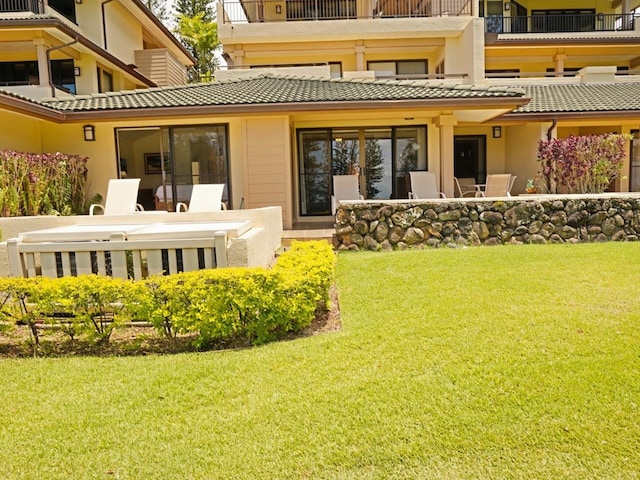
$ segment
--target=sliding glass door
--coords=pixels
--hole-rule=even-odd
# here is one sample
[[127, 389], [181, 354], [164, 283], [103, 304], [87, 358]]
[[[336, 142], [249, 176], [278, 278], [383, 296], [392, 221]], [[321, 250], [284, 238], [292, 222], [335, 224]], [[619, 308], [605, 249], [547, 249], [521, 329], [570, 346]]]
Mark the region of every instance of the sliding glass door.
[[382, 127], [380, 128], [346, 128], [302, 130], [298, 131], [298, 151], [300, 182], [300, 216], [330, 215], [330, 200], [333, 175], [358, 175], [361, 194], [368, 199], [406, 198], [407, 192], [406, 179], [410, 170], [426, 170], [426, 127]]

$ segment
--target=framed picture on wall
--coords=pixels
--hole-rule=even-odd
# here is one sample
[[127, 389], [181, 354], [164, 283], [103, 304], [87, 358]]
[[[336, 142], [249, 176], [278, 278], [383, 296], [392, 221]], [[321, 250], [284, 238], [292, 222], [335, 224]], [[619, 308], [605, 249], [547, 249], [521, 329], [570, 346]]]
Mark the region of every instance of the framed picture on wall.
[[[161, 155], [160, 153], [144, 153], [144, 161], [145, 173], [150, 174], [159, 174], [162, 172]], [[169, 160], [168, 155], [164, 154], [164, 168], [165, 172], [170, 173], [170, 164]]]

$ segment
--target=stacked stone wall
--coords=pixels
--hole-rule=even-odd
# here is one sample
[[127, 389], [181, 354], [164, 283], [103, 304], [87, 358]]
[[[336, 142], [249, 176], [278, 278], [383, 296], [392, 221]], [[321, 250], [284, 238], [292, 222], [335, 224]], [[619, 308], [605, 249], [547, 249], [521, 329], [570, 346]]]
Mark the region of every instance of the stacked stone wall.
[[449, 247], [533, 243], [537, 244], [618, 241], [637, 241], [640, 237], [640, 194], [604, 194], [583, 196], [559, 196], [513, 197], [501, 199], [450, 199], [341, 202], [336, 214], [336, 245], [339, 250], [386, 250], [445, 246]]

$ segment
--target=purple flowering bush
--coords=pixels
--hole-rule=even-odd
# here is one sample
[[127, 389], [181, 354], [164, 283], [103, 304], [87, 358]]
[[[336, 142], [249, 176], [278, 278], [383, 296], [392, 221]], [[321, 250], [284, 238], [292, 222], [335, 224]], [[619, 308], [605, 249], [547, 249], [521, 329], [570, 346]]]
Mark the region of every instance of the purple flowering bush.
[[622, 134], [603, 134], [599, 135], [587, 135], [579, 136], [571, 135], [565, 138], [552, 139], [548, 141], [540, 141], [538, 148], [538, 160], [541, 164], [541, 173], [544, 179], [548, 193], [556, 193], [560, 190], [569, 193], [601, 193], [605, 191], [613, 179], [617, 177], [620, 173], [626, 153], [626, 145], [631, 136]]
[[44, 215], [69, 215], [86, 213], [86, 200], [87, 158], [59, 153], [43, 154], [35, 154], [6, 150], [0, 152], [0, 215], [6, 217]]

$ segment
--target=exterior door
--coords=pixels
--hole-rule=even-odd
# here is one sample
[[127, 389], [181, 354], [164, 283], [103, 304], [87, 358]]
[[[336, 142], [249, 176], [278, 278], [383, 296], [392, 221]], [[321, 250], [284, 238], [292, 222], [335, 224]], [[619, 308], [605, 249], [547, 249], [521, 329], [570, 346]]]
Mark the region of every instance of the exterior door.
[[474, 178], [477, 183], [485, 183], [486, 177], [486, 135], [469, 135], [467, 136], [455, 136], [454, 141], [454, 176], [458, 178]]

